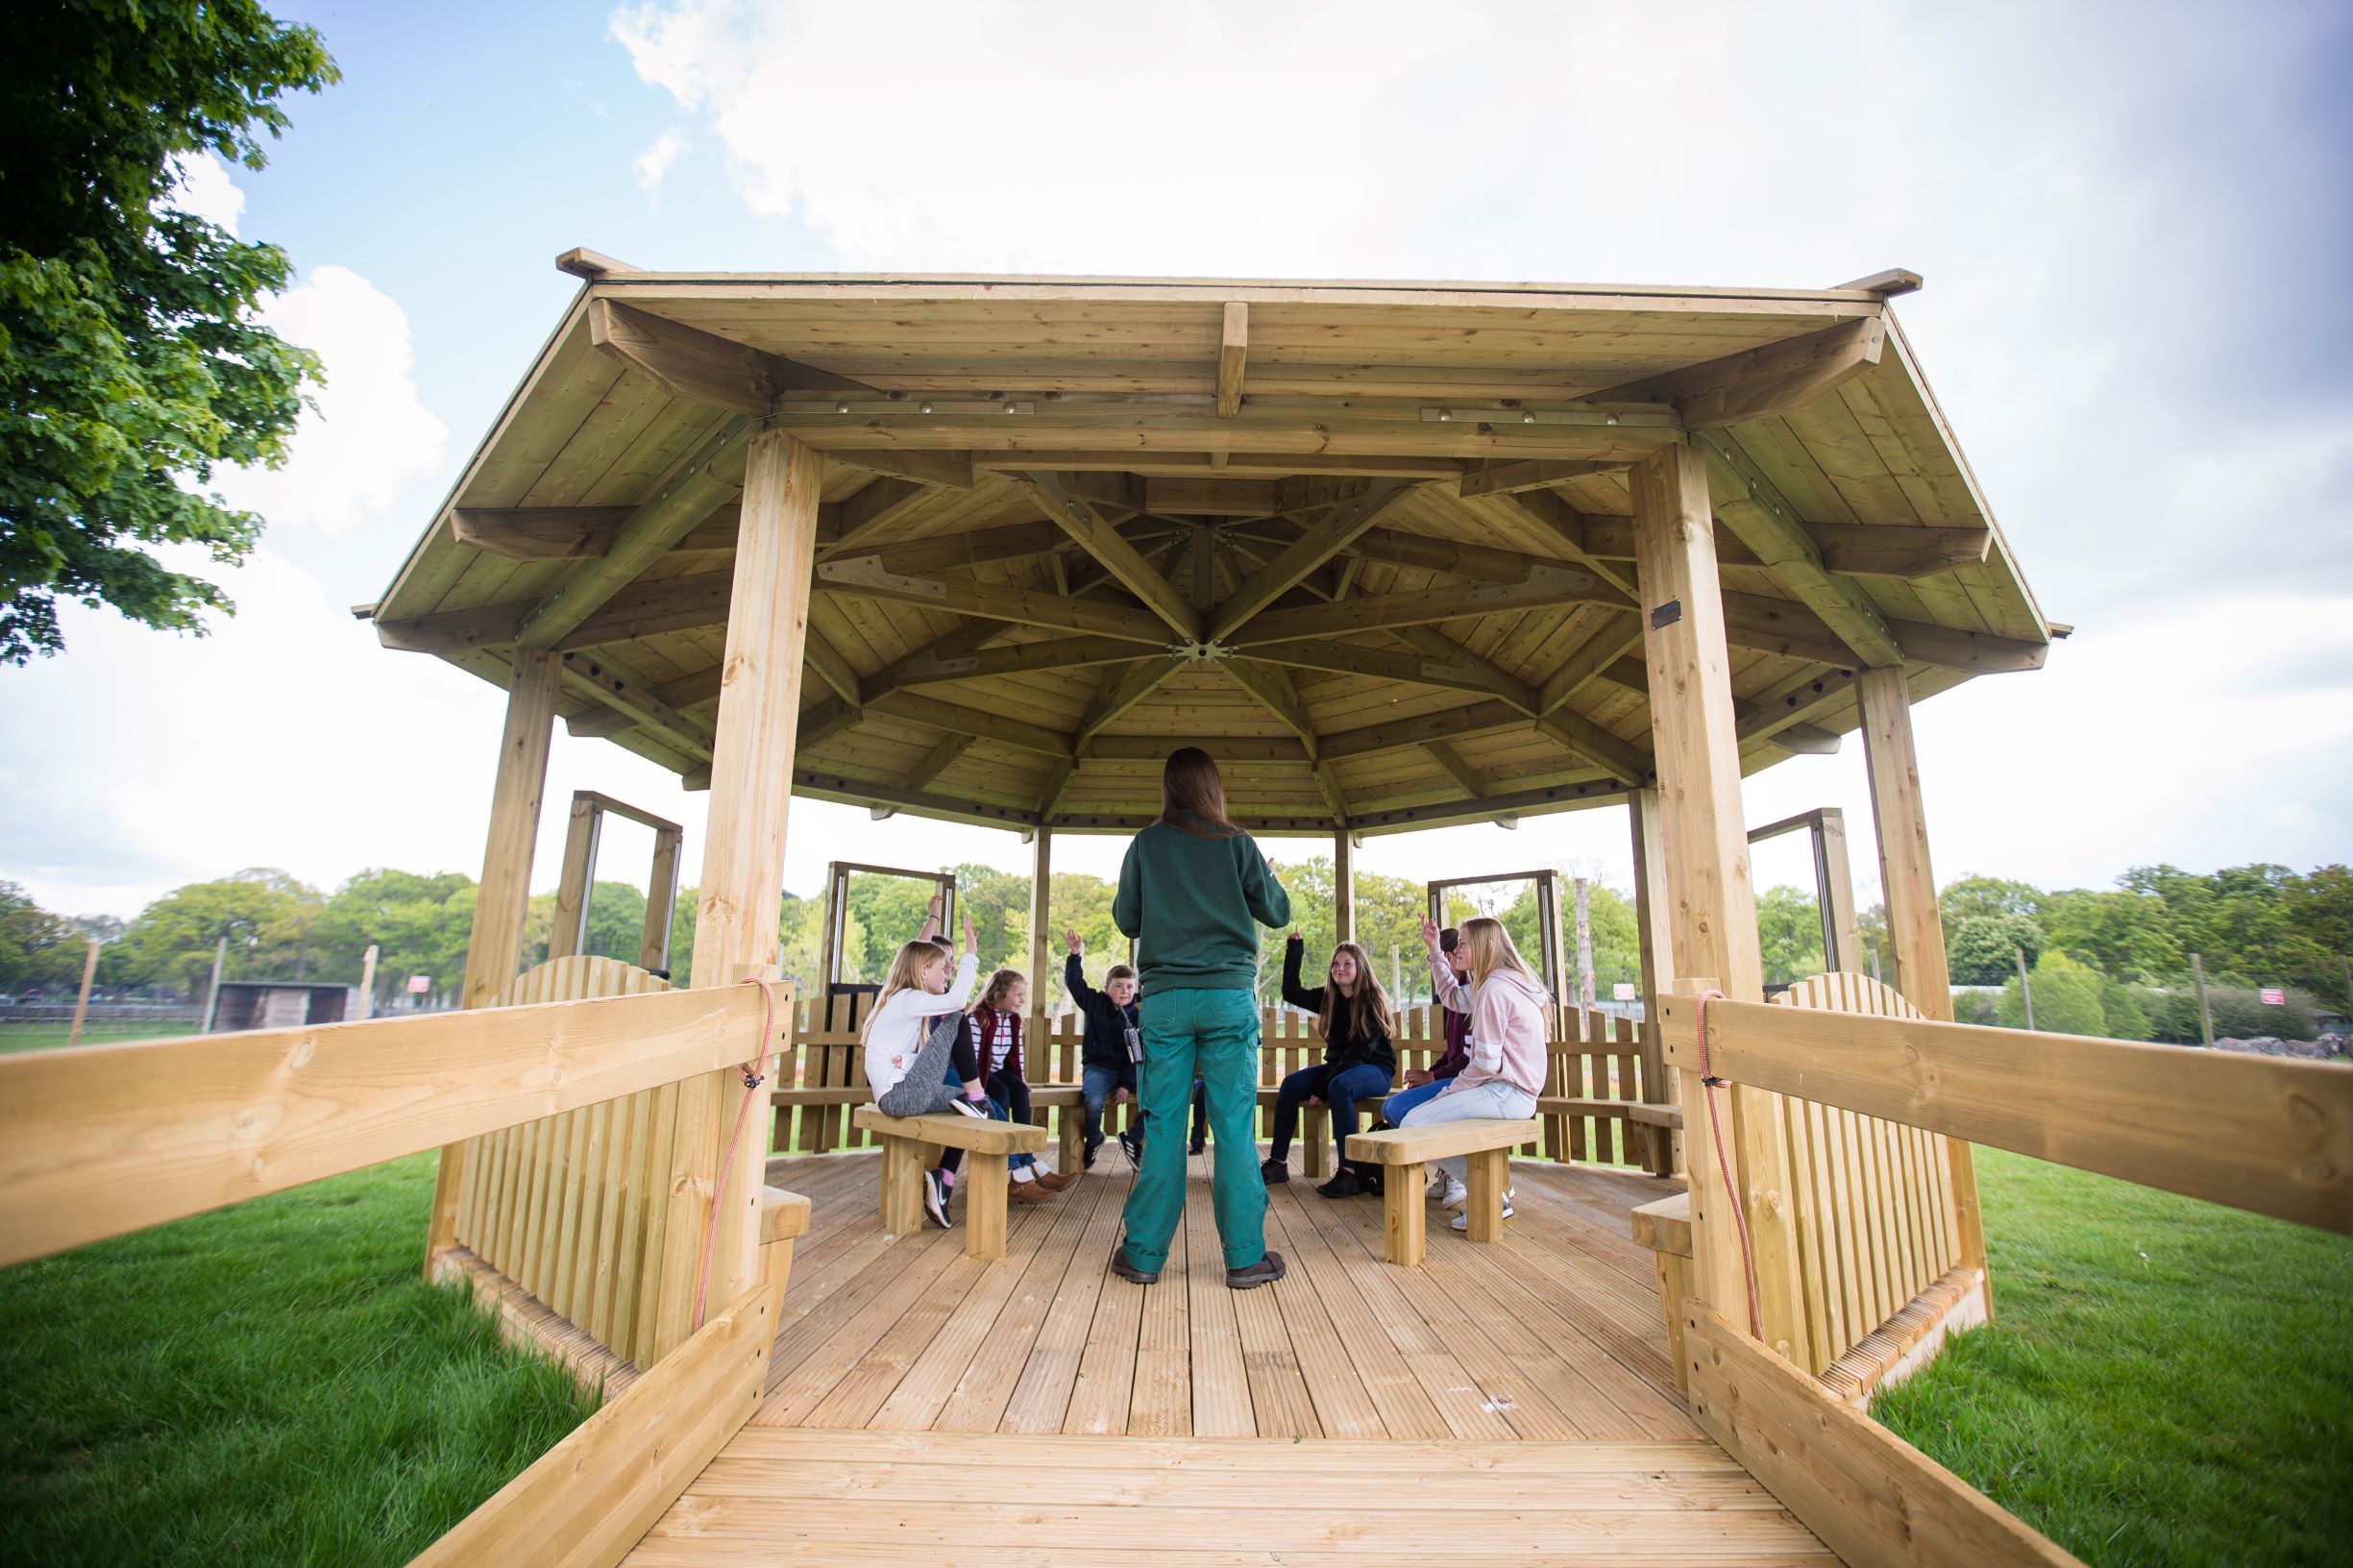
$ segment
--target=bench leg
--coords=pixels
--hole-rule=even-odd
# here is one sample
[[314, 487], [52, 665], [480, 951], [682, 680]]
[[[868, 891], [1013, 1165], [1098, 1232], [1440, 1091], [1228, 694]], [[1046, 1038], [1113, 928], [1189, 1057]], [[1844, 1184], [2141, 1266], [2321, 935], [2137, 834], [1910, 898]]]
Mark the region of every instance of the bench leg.
[[1058, 1172], [1077, 1172], [1084, 1168], [1084, 1115], [1083, 1107], [1063, 1107], [1056, 1113], [1060, 1116]]
[[1493, 1242], [1501, 1239], [1503, 1196], [1507, 1183], [1508, 1149], [1476, 1151], [1467, 1157], [1468, 1175], [1467, 1236], [1473, 1242]]
[[1302, 1105], [1302, 1168], [1304, 1177], [1312, 1183], [1327, 1180], [1331, 1174], [1328, 1156], [1329, 1133], [1329, 1108], [1319, 1104]]
[[903, 1237], [916, 1234], [923, 1224], [921, 1183], [923, 1145], [912, 1139], [886, 1137], [883, 1140], [881, 1190], [881, 1217], [885, 1234]]
[[1002, 1258], [1006, 1252], [1010, 1172], [1003, 1156], [974, 1155], [966, 1160], [965, 1191], [966, 1255], [988, 1261]]
[[1690, 1368], [1684, 1357], [1684, 1301], [1687, 1291], [1687, 1259], [1680, 1255], [1664, 1251], [1654, 1251], [1654, 1256], [1659, 1286], [1660, 1304], [1664, 1314], [1670, 1361], [1675, 1370], [1678, 1391], [1688, 1398]]
[[1427, 1220], [1424, 1188], [1427, 1179], [1423, 1164], [1417, 1164], [1389, 1166], [1385, 1172], [1384, 1189], [1385, 1255], [1388, 1261], [1401, 1266], [1417, 1267], [1423, 1263], [1426, 1249]]

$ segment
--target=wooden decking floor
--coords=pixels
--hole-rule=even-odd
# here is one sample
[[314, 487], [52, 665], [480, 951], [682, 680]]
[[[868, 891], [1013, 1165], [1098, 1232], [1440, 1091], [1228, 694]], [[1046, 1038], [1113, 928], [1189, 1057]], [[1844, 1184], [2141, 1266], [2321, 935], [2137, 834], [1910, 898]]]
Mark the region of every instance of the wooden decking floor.
[[1650, 1178], [1536, 1164], [1515, 1164], [1516, 1213], [1500, 1246], [1475, 1246], [1437, 1224], [1418, 1272], [1385, 1262], [1379, 1199], [1325, 1200], [1299, 1179], [1272, 1189], [1268, 1242], [1289, 1260], [1289, 1277], [1267, 1289], [1227, 1291], [1200, 1158], [1185, 1228], [1160, 1285], [1138, 1288], [1107, 1270], [1130, 1180], [1114, 1150], [1093, 1173], [1051, 1203], [1013, 1212], [1006, 1258], [985, 1264], [963, 1255], [961, 1228], [890, 1238], [880, 1231], [873, 1153], [772, 1161], [769, 1181], [810, 1195], [817, 1213], [786, 1294], [767, 1395], [752, 1420], [627, 1559], [634, 1564], [791, 1561], [1030, 1563], [1140, 1558], [1143, 1563], [1412, 1561], [1819, 1562], [1836, 1560], [1690, 1421], [1673, 1388], [1650, 1257], [1629, 1237], [1630, 1209], [1666, 1190]]

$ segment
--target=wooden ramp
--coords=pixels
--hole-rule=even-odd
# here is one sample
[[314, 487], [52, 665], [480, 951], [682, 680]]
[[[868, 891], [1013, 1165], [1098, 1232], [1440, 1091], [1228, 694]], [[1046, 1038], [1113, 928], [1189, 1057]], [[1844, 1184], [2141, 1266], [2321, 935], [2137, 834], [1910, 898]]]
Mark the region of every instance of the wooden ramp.
[[1645, 1564], [1835, 1564], [1839, 1561], [1717, 1446], [1703, 1440], [1661, 1443], [1395, 1441], [1032, 1436], [746, 1428], [625, 1560], [641, 1568], [704, 1568], [709, 1565], [917, 1563], [998, 1568], [1100, 1561], [1157, 1568], [1246, 1564], [1582, 1564], [1612, 1568]]
[[1190, 1163], [1196, 1191], [1162, 1285], [1139, 1289], [1107, 1272], [1129, 1179], [1115, 1149], [1091, 1175], [1050, 1204], [1015, 1211], [1002, 1261], [968, 1259], [956, 1233], [882, 1234], [873, 1153], [772, 1161], [769, 1179], [810, 1195], [818, 1213], [787, 1293], [766, 1397], [751, 1420], [626, 1559], [635, 1564], [804, 1562], [1028, 1564], [1134, 1558], [1139, 1564], [1378, 1562], [1832, 1563], [1838, 1559], [1690, 1421], [1675, 1392], [1649, 1255], [1630, 1239], [1630, 1209], [1670, 1188], [1639, 1176], [1527, 1163], [1513, 1167], [1518, 1208], [1503, 1244], [1478, 1247], [1439, 1226], [1418, 1272], [1384, 1262], [1380, 1200], [1327, 1201], [1299, 1180], [1272, 1191], [1268, 1242], [1290, 1262], [1286, 1281], [1249, 1293], [1225, 1290], [1209, 1204], [1207, 1161]]

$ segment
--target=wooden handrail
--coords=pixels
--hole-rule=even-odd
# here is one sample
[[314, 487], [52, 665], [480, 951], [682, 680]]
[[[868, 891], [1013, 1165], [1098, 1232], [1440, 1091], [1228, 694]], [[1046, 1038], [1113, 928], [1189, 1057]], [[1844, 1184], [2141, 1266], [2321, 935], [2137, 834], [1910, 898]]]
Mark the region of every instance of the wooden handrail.
[[[755, 988], [733, 986], [53, 1051], [0, 1058], [0, 1267], [725, 1067], [778, 1044], [757, 1045], [765, 1004]], [[792, 1018], [788, 1006], [777, 1011], [780, 1037]]]
[[[2323, 1229], [2353, 1235], [2353, 1072], [2341, 1066], [2066, 1035], [1718, 1000], [1707, 1005], [1709, 1068], [1725, 1079]], [[1697, 1071], [1696, 998], [1664, 995], [1655, 1000], [1669, 1065]]]

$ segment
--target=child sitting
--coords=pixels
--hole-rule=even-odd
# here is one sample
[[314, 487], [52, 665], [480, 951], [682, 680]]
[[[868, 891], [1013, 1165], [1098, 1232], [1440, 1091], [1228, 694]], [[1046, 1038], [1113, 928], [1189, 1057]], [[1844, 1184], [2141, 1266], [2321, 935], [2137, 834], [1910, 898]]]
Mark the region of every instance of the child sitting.
[[[1108, 970], [1102, 992], [1096, 992], [1086, 983], [1080, 936], [1074, 929], [1066, 929], [1066, 957], [1065, 978], [1070, 996], [1084, 1016], [1082, 1091], [1085, 1109], [1084, 1165], [1091, 1169], [1103, 1139], [1103, 1107], [1117, 1093], [1133, 1100], [1138, 1092], [1138, 1062], [1129, 1054], [1129, 1033], [1140, 1030], [1137, 972], [1127, 964], [1115, 964]], [[1122, 1135], [1122, 1144], [1132, 1161], [1140, 1157], [1140, 1143], [1132, 1131]]]
[[[1033, 1117], [1030, 1086], [1026, 1083], [1022, 1048], [1022, 1017], [1028, 997], [1028, 982], [1021, 972], [1003, 968], [992, 975], [970, 1016], [971, 1034], [976, 1047], [976, 1066], [993, 1107], [1013, 1122], [1029, 1123]], [[1036, 1202], [1078, 1180], [1078, 1173], [1041, 1171], [1033, 1155], [1017, 1154], [1010, 1158], [1017, 1183], [1011, 1195], [1017, 1201]]]
[[[1299, 1105], [1313, 1096], [1329, 1105], [1335, 1148], [1343, 1150], [1357, 1124], [1356, 1103], [1387, 1094], [1394, 1078], [1396, 1015], [1362, 947], [1344, 942], [1334, 949], [1323, 989], [1311, 992], [1300, 983], [1305, 942], [1295, 930], [1287, 940], [1283, 996], [1291, 1006], [1317, 1011], [1316, 1032], [1326, 1041], [1325, 1062], [1286, 1076], [1277, 1093], [1270, 1154], [1261, 1170], [1268, 1185], [1288, 1181], [1287, 1151], [1296, 1128]], [[1341, 1159], [1336, 1174], [1316, 1190], [1325, 1197], [1339, 1198], [1381, 1189], [1380, 1168]]]
[[[1466, 959], [1470, 979], [1466, 987], [1440, 947], [1439, 928], [1426, 918], [1422, 925], [1435, 995], [1448, 1009], [1466, 1013], [1471, 1019], [1470, 1057], [1465, 1067], [1434, 1097], [1409, 1112], [1401, 1125], [1412, 1127], [1452, 1120], [1485, 1118], [1523, 1119], [1534, 1114], [1548, 1061], [1543, 988], [1498, 919], [1481, 916], [1463, 922], [1458, 949]], [[1442, 1201], [1450, 1208], [1467, 1203], [1466, 1160], [1458, 1156], [1434, 1162], [1447, 1182]], [[1452, 1228], [1467, 1230], [1467, 1214], [1457, 1214]], [[1513, 1213], [1508, 1189], [1502, 1210], [1506, 1216]]]

